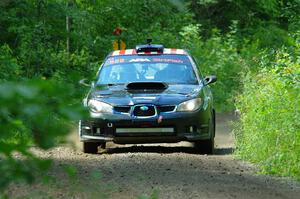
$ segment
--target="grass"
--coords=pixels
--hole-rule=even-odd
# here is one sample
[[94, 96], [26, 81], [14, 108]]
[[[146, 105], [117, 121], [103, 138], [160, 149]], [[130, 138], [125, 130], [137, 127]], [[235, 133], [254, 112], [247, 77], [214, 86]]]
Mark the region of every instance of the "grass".
[[[283, 67], [277, 66], [272, 69], [262, 69], [257, 75], [248, 75], [245, 79], [243, 93], [239, 96], [238, 107], [241, 112], [241, 118], [239, 128], [236, 132], [237, 146], [236, 152], [238, 156], [260, 166], [262, 172], [268, 174], [273, 174], [281, 176], [288, 176], [300, 180], [300, 89], [300, 83], [299, 79], [300, 69], [299, 63], [297, 60]], [[280, 57], [277, 62], [283, 62]]]

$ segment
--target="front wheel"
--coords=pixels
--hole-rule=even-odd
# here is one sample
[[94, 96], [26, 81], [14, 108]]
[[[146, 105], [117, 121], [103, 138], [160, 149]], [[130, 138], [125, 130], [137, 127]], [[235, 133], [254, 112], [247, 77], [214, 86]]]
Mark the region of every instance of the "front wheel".
[[213, 154], [214, 148], [214, 138], [207, 140], [203, 140], [197, 141], [194, 143], [194, 147], [197, 153], [206, 154]]
[[209, 128], [210, 134], [210, 139], [206, 140], [200, 140], [195, 142], [194, 145], [196, 152], [203, 154], [213, 154], [214, 150], [214, 146], [215, 128], [215, 113], [213, 110], [212, 119], [211, 118]]
[[83, 142], [83, 152], [85, 153], [94, 154], [98, 153], [98, 147], [100, 146], [101, 148], [105, 148], [106, 144], [107, 143], [93, 142]]

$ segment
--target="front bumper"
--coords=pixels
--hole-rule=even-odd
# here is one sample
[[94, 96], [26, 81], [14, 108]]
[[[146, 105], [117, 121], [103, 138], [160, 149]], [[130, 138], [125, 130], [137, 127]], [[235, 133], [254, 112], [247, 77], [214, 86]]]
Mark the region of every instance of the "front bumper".
[[209, 109], [205, 110], [201, 109], [194, 112], [179, 112], [161, 113], [155, 117], [147, 118], [134, 118], [128, 114], [102, 114], [97, 116], [97, 118], [92, 118], [88, 120], [84, 120], [80, 121], [79, 134], [81, 141], [88, 142], [103, 142], [112, 141], [116, 143], [123, 144], [150, 143], [169, 143], [183, 141], [191, 141], [204, 140], [213, 138], [209, 130], [209, 126], [212, 115]]

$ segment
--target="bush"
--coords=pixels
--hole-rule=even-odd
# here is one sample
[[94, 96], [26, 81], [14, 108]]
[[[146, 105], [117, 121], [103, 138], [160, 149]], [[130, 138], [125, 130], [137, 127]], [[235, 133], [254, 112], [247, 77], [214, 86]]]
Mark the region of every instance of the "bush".
[[293, 39], [288, 33], [286, 30], [282, 29], [275, 25], [273, 24], [263, 23], [249, 32], [253, 33], [252, 40], [257, 40], [261, 48], [275, 48], [277, 49], [283, 46], [289, 46], [293, 45]]
[[299, 47], [290, 52], [286, 50], [276, 53], [275, 63], [273, 63], [273, 67], [264, 68], [260, 70], [258, 74], [254, 74], [248, 73], [244, 80], [244, 92], [239, 96], [237, 107], [241, 110], [240, 129], [236, 131], [237, 145], [237, 154], [243, 158], [260, 165], [264, 173], [276, 174], [283, 176], [291, 176], [300, 179], [300, 87], [300, 70]]
[[12, 51], [8, 45], [2, 45], [4, 46], [0, 46], [0, 81], [2, 81], [16, 79], [17, 77], [20, 73], [20, 67], [17, 62], [17, 60], [13, 57], [12, 52]]
[[[77, 91], [71, 86], [64, 84], [57, 84], [48, 80], [33, 80], [35, 81], [12, 82], [8, 82], [0, 84], [0, 133], [0, 171], [1, 175], [0, 182], [0, 190], [5, 188], [10, 182], [24, 179], [28, 182], [32, 182], [34, 178], [35, 172], [41, 171], [41, 173], [50, 166], [49, 161], [43, 161], [35, 157], [30, 151], [33, 144], [42, 149], [48, 149], [54, 146], [68, 133], [71, 126], [69, 122], [72, 120], [77, 120], [81, 118], [83, 112], [77, 104], [71, 103], [73, 97]], [[16, 158], [15, 153], [20, 154], [22, 158]]]

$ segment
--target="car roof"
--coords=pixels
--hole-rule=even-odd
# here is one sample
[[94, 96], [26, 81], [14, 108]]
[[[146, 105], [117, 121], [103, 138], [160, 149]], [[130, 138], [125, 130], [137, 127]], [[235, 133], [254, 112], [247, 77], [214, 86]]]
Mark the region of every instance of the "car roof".
[[128, 55], [145, 55], [166, 54], [171, 55], [169, 54], [180, 55], [188, 55], [188, 53], [183, 49], [168, 48], [164, 48], [162, 53], [158, 51], [144, 52], [138, 52], [138, 54], [136, 49], [135, 49], [117, 50], [110, 53], [109, 56], [113, 56]]

